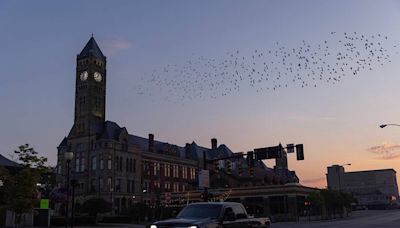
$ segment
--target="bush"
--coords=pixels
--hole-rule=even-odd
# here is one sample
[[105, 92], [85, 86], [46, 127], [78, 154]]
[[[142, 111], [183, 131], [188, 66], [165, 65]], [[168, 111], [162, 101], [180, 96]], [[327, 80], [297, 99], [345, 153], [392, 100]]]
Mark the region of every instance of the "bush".
[[81, 212], [86, 213], [87, 213], [92, 216], [95, 216], [100, 213], [110, 212], [111, 211], [111, 207], [110, 203], [109, 203], [102, 198], [93, 198], [88, 200], [83, 203], [80, 209]]

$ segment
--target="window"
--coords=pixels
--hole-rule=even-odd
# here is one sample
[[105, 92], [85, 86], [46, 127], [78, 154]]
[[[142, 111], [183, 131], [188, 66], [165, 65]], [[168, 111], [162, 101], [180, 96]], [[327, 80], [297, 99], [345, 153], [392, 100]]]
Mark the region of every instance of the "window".
[[132, 180], [127, 180], [126, 187], [126, 192], [135, 192], [134, 183], [134, 181]]
[[108, 156], [107, 168], [110, 170], [112, 169], [112, 164], [111, 155]]
[[99, 178], [99, 190], [100, 192], [103, 191], [103, 186], [104, 188], [103, 183], [103, 179], [101, 178]]
[[119, 159], [119, 169], [122, 173], [123, 167], [122, 168], [123, 164], [122, 166], [123, 162], [123, 158], [121, 156]]
[[119, 162], [119, 158], [117, 155], [115, 158], [115, 161], [114, 164], [115, 162], [114, 167], [116, 170], [119, 170], [119, 165], [118, 167]]
[[173, 165], [173, 177], [176, 178], [178, 177], [178, 166], [177, 165]]
[[136, 161], [137, 160], [133, 159], [133, 172], [136, 172]]
[[122, 191], [121, 190], [121, 179], [116, 179], [115, 187], [115, 191], [118, 192]]
[[133, 158], [129, 159], [129, 168], [130, 172], [133, 172], [133, 163], [132, 159]]
[[107, 179], [107, 184], [109, 191], [113, 191], [112, 180], [111, 176], [110, 178], [109, 176]]
[[153, 169], [154, 167], [154, 175], [157, 176], [160, 174], [160, 163], [155, 162], [154, 165]]
[[233, 211], [235, 214], [237, 219], [243, 219], [247, 218], [246, 212], [245, 211], [243, 207], [238, 205], [233, 205], [235, 206], [232, 206]]
[[84, 172], [85, 170], [85, 158], [81, 158], [81, 162], [80, 160], [81, 164], [81, 170], [79, 171]]
[[80, 161], [79, 154], [77, 153], [78, 156], [76, 157], [75, 162], [75, 171], [78, 172], [80, 171]]
[[173, 192], [179, 192], [179, 187], [178, 183], [173, 183]]
[[101, 159], [100, 162], [100, 169], [103, 170], [104, 168], [103, 159]]
[[131, 181], [129, 180], [127, 180], [127, 186], [126, 184], [127, 188], [127, 191], [125, 192], [129, 192], [127, 193], [131, 192]]
[[192, 180], [196, 179], [196, 172], [195, 168], [189, 168], [189, 178]]
[[148, 174], [148, 165], [146, 161], [143, 161], [142, 168], [142, 173], [146, 174], [147, 176]]
[[183, 179], [187, 179], [187, 167], [182, 167], [182, 177]]
[[96, 179], [91, 179], [91, 187], [90, 191], [93, 192], [97, 191], [96, 190]]
[[95, 155], [93, 158], [92, 156], [92, 165], [91, 163], [92, 167], [92, 170], [96, 170], [97, 166], [97, 160]]
[[164, 185], [165, 192], [166, 191], [170, 191], [171, 187], [171, 184], [169, 182], [165, 182]]
[[165, 167], [165, 176], [168, 177], [170, 176], [170, 172], [171, 166], [170, 164], [166, 164]]
[[129, 163], [129, 159], [127, 157], [126, 160], [126, 172], [129, 172], [130, 167]]

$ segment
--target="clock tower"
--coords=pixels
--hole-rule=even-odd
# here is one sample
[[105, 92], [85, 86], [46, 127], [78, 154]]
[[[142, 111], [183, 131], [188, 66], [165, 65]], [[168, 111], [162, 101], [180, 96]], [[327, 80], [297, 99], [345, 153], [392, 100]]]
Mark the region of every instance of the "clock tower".
[[92, 124], [101, 123], [105, 121], [106, 86], [106, 59], [95, 40], [93, 35], [78, 56], [77, 54], [76, 67], [76, 76], [75, 99], [75, 104], [74, 125], [70, 136], [77, 137], [90, 135], [89, 129]]

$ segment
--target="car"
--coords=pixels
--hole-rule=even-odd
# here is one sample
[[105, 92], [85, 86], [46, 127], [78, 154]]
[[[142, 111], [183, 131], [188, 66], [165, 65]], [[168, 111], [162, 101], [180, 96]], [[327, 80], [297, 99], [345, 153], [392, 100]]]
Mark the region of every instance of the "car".
[[265, 228], [270, 227], [271, 223], [270, 218], [254, 218], [248, 215], [245, 208], [241, 203], [231, 202], [203, 202], [201, 203], [192, 203], [183, 208], [175, 218], [166, 220], [158, 221], [151, 224], [148, 228], [170, 228], [174, 227], [197, 228], [218, 228], [222, 227], [231, 228], [246, 228], [261, 227]]

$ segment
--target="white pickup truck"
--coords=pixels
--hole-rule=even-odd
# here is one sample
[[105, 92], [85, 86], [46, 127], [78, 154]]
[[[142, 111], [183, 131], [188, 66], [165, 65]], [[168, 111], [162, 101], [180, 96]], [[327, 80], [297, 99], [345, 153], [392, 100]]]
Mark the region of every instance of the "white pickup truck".
[[270, 227], [271, 221], [267, 218], [253, 218], [248, 215], [244, 207], [241, 203], [227, 202], [206, 202], [202, 203], [196, 203], [190, 204], [181, 210], [176, 218], [155, 222], [147, 227], [152, 228], [173, 228], [171, 227], [188, 228], [237, 228]]

